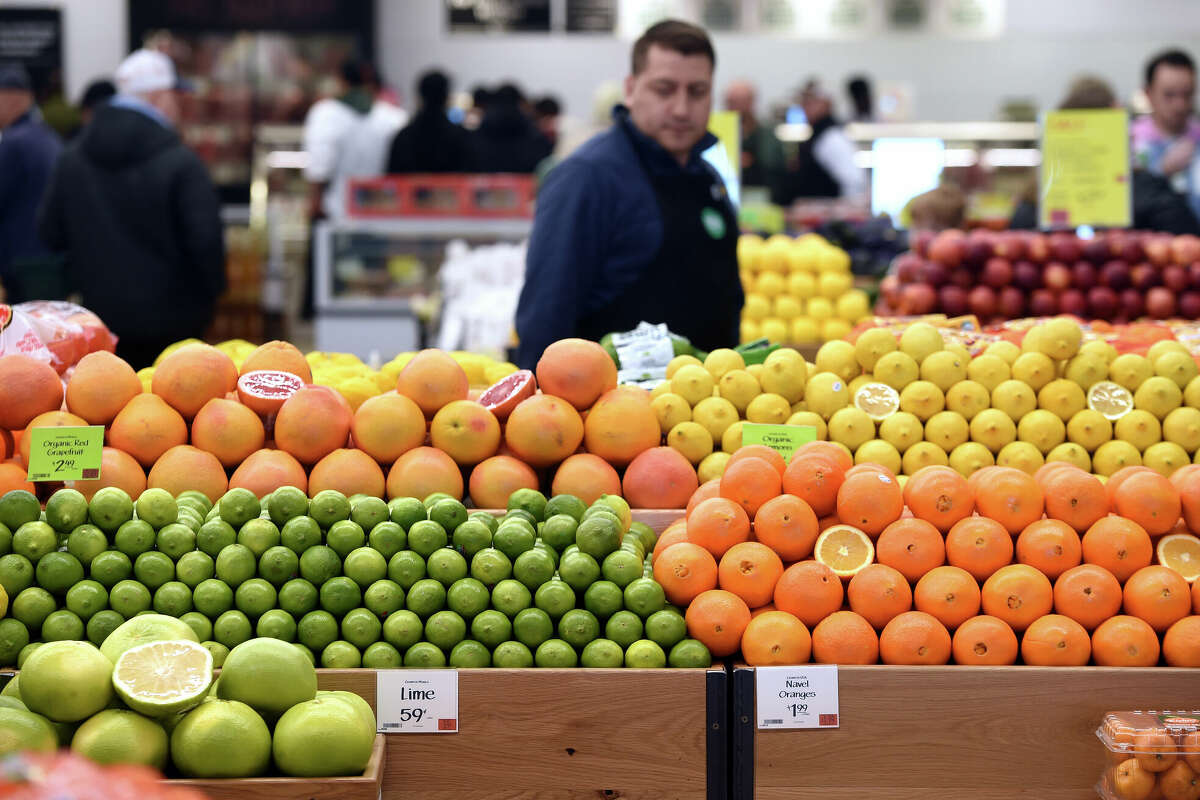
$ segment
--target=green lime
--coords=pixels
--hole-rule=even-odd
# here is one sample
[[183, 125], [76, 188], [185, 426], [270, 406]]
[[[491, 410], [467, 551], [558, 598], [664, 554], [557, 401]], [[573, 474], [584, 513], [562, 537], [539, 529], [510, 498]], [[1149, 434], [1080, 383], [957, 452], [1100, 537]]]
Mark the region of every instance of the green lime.
[[585, 645], [581, 653], [580, 663], [583, 668], [621, 668], [624, 663], [624, 653], [619, 645], [609, 639], [600, 638], [589, 642]]
[[213, 623], [213, 636], [216, 641], [231, 649], [253, 637], [253, 631], [250, 621], [243, 612], [236, 610], [231, 610], [221, 614]]
[[130, 520], [121, 525], [114, 535], [113, 540], [115, 549], [132, 558], [153, 549], [156, 541], [156, 533], [152, 526], [144, 520]]
[[530, 607], [532, 602], [532, 593], [525, 585], [514, 579], [507, 579], [498, 583], [492, 590], [491, 598], [493, 607], [503, 613], [511, 619], [521, 611]]
[[258, 574], [276, 587], [280, 587], [299, 574], [299, 558], [293, 550], [281, 545], [275, 545], [264, 552], [259, 559], [258, 566]]
[[26, 523], [39, 520], [41, 513], [41, 506], [34, 494], [24, 490], [17, 489], [9, 491], [0, 497], [0, 523], [14, 531]]
[[213, 669], [219, 669], [223, 666], [224, 662], [230, 651], [230, 648], [218, 642], [209, 640], [201, 643], [210, 653], [213, 659]]
[[441, 582], [428, 578], [416, 581], [408, 590], [406, 600], [407, 608], [422, 618], [426, 618], [445, 607], [446, 595], [446, 588]]
[[635, 580], [624, 588], [624, 602], [626, 608], [636, 613], [644, 620], [657, 611], [662, 610], [666, 604], [665, 594], [662, 586], [652, 579], [643, 577]]
[[31, 642], [28, 630], [21, 622], [12, 618], [0, 619], [0, 665], [14, 665], [21, 650]]
[[259, 517], [246, 522], [240, 529], [237, 536], [237, 542], [247, 547], [254, 555], [256, 559], [272, 547], [279, 545], [281, 541], [281, 532], [270, 520]]
[[630, 524], [629, 532], [637, 535], [641, 542], [645, 552], [652, 552], [657, 542], [658, 536], [650, 526], [640, 521], [635, 521]]
[[152, 603], [152, 595], [145, 585], [133, 580], [122, 580], [113, 586], [109, 591], [109, 607], [121, 614], [127, 620], [140, 613], [150, 610]]
[[407, 591], [419, 580], [426, 576], [426, 564], [424, 559], [418, 554], [410, 550], [403, 550], [392, 556], [388, 564], [388, 578], [396, 583], [403, 589]]
[[571, 668], [577, 666], [578, 660], [576, 653], [570, 644], [560, 639], [553, 638], [545, 641], [538, 645], [534, 655], [535, 666], [542, 668]]
[[67, 551], [76, 557], [84, 566], [89, 566], [94, 558], [108, 549], [108, 539], [100, 529], [93, 525], [86, 523], [78, 526], [72, 530], [67, 539]]
[[460, 525], [466, 521], [468, 517], [467, 509], [458, 499], [446, 498], [439, 501], [429, 508], [429, 519], [437, 523], [446, 531], [454, 531]]
[[85, 637], [85, 626], [78, 616], [68, 610], [57, 610], [47, 616], [42, 625], [41, 632], [41, 637], [45, 642], [58, 641], [82, 641]]
[[388, 519], [372, 527], [368, 536], [368, 542], [369, 546], [379, 552], [385, 559], [389, 559], [396, 553], [407, 548], [407, 535], [402, 527]]
[[205, 494], [197, 490], [186, 490], [177, 495], [177, 502], [187, 502], [195, 504], [206, 514], [213, 508], [213, 503]]
[[443, 492], [436, 492], [427, 496], [422, 502], [426, 510], [430, 509], [438, 502], [445, 499], [458, 499], [447, 493]]
[[468, 575], [468, 564], [463, 555], [450, 548], [442, 548], [427, 557], [427, 570], [429, 577], [439, 581], [447, 587]]
[[624, 599], [621, 587], [608, 580], [601, 580], [593, 583], [584, 591], [584, 607], [600, 619], [605, 620], [623, 608]]
[[98, 648], [110, 634], [126, 620], [120, 614], [112, 609], [106, 609], [95, 613], [86, 623], [86, 638]]
[[447, 591], [447, 607], [469, 621], [478, 614], [488, 608], [490, 601], [490, 593], [486, 586], [474, 578], [463, 577], [450, 585]]
[[0, 555], [4, 555], [10, 553], [12, 550], [12, 531], [6, 526], [0, 523]]
[[365, 608], [356, 608], [347, 613], [343, 618], [341, 624], [341, 635], [343, 639], [351, 643], [361, 650], [380, 640], [382, 625], [379, 618], [372, 612]]
[[553, 516], [562, 514], [570, 516], [580, 522], [587, 507], [578, 497], [566, 494], [552, 496], [546, 504], [544, 512], [547, 523]]
[[21, 622], [30, 630], [38, 630], [47, 616], [57, 609], [57, 604], [53, 596], [43, 588], [31, 586], [20, 592], [11, 602], [10, 615]]
[[518, 641], [507, 641], [497, 645], [492, 654], [492, 666], [498, 668], [521, 669], [534, 666], [534, 657], [528, 646]]
[[63, 488], [57, 491], [47, 501], [45, 511], [45, 521], [60, 533], [68, 533], [77, 527], [87, 522], [89, 506], [87, 501], [83, 494], [76, 490]]
[[413, 611], [401, 610], [388, 615], [383, 624], [382, 633], [384, 640], [400, 651], [405, 651], [420, 640], [424, 631], [424, 626], [420, 618]]
[[327, 612], [322, 610], [315, 610], [304, 615], [299, 621], [297, 628], [297, 636], [300, 642], [312, 650], [318, 652], [322, 650], [338, 638], [339, 627], [335, 618]]
[[[174, 617], [180, 617], [193, 609], [192, 591], [188, 586], [178, 581], [170, 581], [163, 584], [155, 590], [153, 597], [153, 608], [158, 613]], [[247, 585], [243, 584], [239, 591]]]
[[[103, 552], [94, 557], [89, 568], [90, 577], [110, 589], [118, 582], [129, 578], [132, 574], [132, 563], [127, 555], [119, 551], [112, 550]], [[0, 567], [4, 560], [0, 557]]]
[[351, 502], [351, 514], [350, 519], [367, 531], [371, 530], [377, 525], [390, 519], [390, 513], [387, 503], [379, 497], [364, 497]]
[[335, 551], [325, 545], [319, 545], [308, 548], [300, 555], [299, 562], [300, 576], [319, 587], [332, 578], [341, 575], [341, 558]]
[[577, 649], [581, 649], [589, 642], [600, 636], [600, 624], [595, 615], [588, 611], [581, 609], [573, 609], [566, 612], [559, 621], [557, 629], [559, 637]]
[[333, 642], [322, 651], [320, 662], [322, 667], [333, 669], [349, 669], [361, 667], [362, 662], [361, 651], [351, 643], [343, 640]]
[[400, 651], [387, 642], [377, 641], [367, 647], [362, 656], [362, 667], [370, 669], [384, 669], [399, 668], [403, 666], [403, 661]]
[[182, 494], [175, 498], [178, 511], [182, 511], [186, 510], [194, 513], [200, 516], [202, 520], [206, 518], [212, 507], [205, 497], [203, 502], [192, 496], [185, 496]]
[[532, 591], [548, 581], [553, 577], [555, 570], [555, 564], [553, 558], [540, 549], [531, 549], [518, 555], [513, 565], [513, 574], [515, 578]]
[[538, 521], [544, 521], [547, 503], [547, 499], [541, 492], [534, 489], [523, 488], [511, 493], [507, 506], [509, 510], [519, 509], [530, 513]]
[[58, 547], [58, 533], [47, 523], [39, 521], [24, 523], [14, 532], [12, 545], [14, 553], [24, 556], [33, 564], [37, 564], [40, 559], [47, 554], [55, 551]]
[[180, 510], [180, 506], [176, 498], [163, 488], [150, 488], [142, 492], [135, 504], [137, 518], [145, 521], [157, 530], [176, 521]]
[[181, 509], [179, 513], [176, 521], [191, 530], [193, 534], [197, 534], [204, 523], [203, 518], [187, 509]]
[[430, 642], [417, 642], [405, 651], [403, 658], [404, 666], [408, 668], [428, 669], [446, 667], [446, 657], [442, 650]]
[[299, 618], [318, 608], [319, 602], [318, 590], [313, 584], [302, 578], [295, 578], [284, 583], [278, 592], [277, 604], [281, 610], [285, 611], [295, 618]]
[[67, 608], [85, 622], [89, 621], [95, 614], [108, 608], [108, 591], [102, 584], [94, 580], [82, 580], [70, 588], [66, 593], [65, 602]]
[[217, 579], [210, 578], [203, 581], [193, 589], [193, 604], [196, 610], [213, 620], [233, 608], [234, 596], [232, 588], [224, 582]]
[[134, 562], [133, 570], [136, 579], [152, 591], [169, 581], [173, 580], [175, 576], [175, 565], [167, 555], [154, 551], [149, 551], [138, 556]]
[[517, 614], [513, 620], [513, 634], [516, 639], [529, 648], [534, 649], [554, 635], [554, 623], [548, 614], [540, 608], [526, 608]]
[[235, 591], [235, 607], [250, 619], [256, 619], [269, 610], [275, 607], [277, 596], [277, 592], [274, 586], [264, 579], [258, 578], [252, 578], [239, 585]]
[[275, 490], [266, 501], [267, 510], [270, 518], [276, 525], [283, 526], [292, 519], [307, 515], [309, 503], [306, 494], [299, 488], [292, 486], [282, 486]]
[[133, 501], [125, 491], [117, 487], [105, 487], [98, 490], [93, 496], [89, 505], [89, 521], [107, 533], [114, 533], [126, 522], [133, 518]]
[[299, 555], [311, 547], [322, 544], [322, 532], [317, 522], [310, 517], [302, 515], [291, 518], [284, 524], [281, 530], [281, 544]]
[[471, 621], [470, 630], [471, 637], [489, 648], [494, 648], [501, 643], [508, 640], [512, 635], [512, 623], [506, 615], [494, 609], [490, 609], [479, 612]]
[[623, 532], [617, 522], [597, 513], [581, 522], [576, 532], [576, 541], [581, 551], [591, 556], [599, 562], [610, 553], [618, 549]]
[[515, 561], [518, 556], [532, 549], [536, 538], [535, 534], [532, 528], [526, 524], [518, 523], [502, 523], [492, 539], [492, 547], [501, 551], [511, 560]]
[[613, 641], [623, 648], [626, 648], [634, 642], [642, 638], [644, 630], [642, 620], [638, 615], [630, 611], [622, 610], [612, 615], [605, 624], [605, 637]]
[[630, 527], [632, 515], [630, 507], [627, 501], [619, 495], [604, 494], [592, 505], [606, 505], [615, 512], [622, 524], [622, 532], [628, 531]]
[[388, 505], [389, 509], [389, 516], [392, 522], [397, 523], [406, 533], [415, 522], [428, 519], [427, 509], [419, 499], [410, 497], [402, 497], [391, 500]]
[[584, 592], [591, 584], [600, 579], [601, 575], [601, 568], [593, 557], [582, 552], [573, 552], [563, 556], [559, 564], [558, 572], [562, 580], [577, 591]]
[[349, 520], [351, 511], [350, 501], [342, 494], [334, 490], [324, 490], [317, 493], [309, 502], [309, 514], [324, 529], [329, 529], [336, 523], [340, 521]]
[[480, 642], [470, 639], [461, 641], [453, 647], [450, 653], [448, 663], [451, 668], [485, 668], [491, 666], [491, 654], [488, 648]]
[[485, 511], [474, 511], [468, 517], [468, 521], [476, 521], [485, 525], [493, 533], [498, 529], [499, 521], [495, 514]]
[[196, 534], [186, 525], [179, 523], [172, 523], [163, 527], [158, 533], [156, 539], [157, 549], [168, 556], [176, 562], [185, 554], [195, 550]]
[[471, 559], [476, 553], [492, 545], [492, 531], [488, 526], [478, 519], [469, 519], [454, 530], [452, 541], [453, 547], [464, 555], [467, 559]]
[[585, 511], [581, 522], [590, 518], [597, 516], [614, 519], [620, 525], [621, 521], [616, 511], [606, 504], [597, 501]]
[[362, 603], [362, 595], [360, 587], [352, 579], [342, 576], [329, 579], [319, 587], [319, 599], [321, 608], [339, 618]]
[[643, 560], [635, 554], [624, 550], [617, 550], [606, 556], [601, 566], [601, 573], [605, 579], [614, 583], [622, 589], [643, 576]]
[[426, 620], [425, 629], [425, 639], [448, 653], [456, 644], [464, 639], [466, 635], [466, 623], [461, 615], [449, 610], [442, 610], [433, 614]]
[[358, 524], [347, 519], [336, 522], [330, 527], [326, 535], [326, 545], [332, 549], [343, 559], [350, 553], [356, 549], [363, 547], [367, 541], [365, 532]]
[[257, 496], [248, 489], [236, 488], [227, 492], [217, 504], [220, 518], [237, 530], [251, 520], [259, 517], [261, 512], [261, 505]]
[[549, 557], [554, 564], [556, 569], [560, 559], [560, 554], [553, 548], [540, 538], [535, 543], [535, 544], [533, 549], [543, 553]]
[[215, 573], [215, 563], [213, 558], [203, 551], [196, 550], [183, 554], [176, 564], [176, 578], [193, 589], [201, 582], [213, 577]]
[[542, 527], [541, 538], [549, 545], [560, 553], [568, 546], [576, 543], [577, 530], [580, 523], [572, 516], [565, 514], [558, 514], [546, 520]]
[[644, 625], [646, 638], [660, 645], [664, 650], [668, 651], [687, 637], [687, 627], [684, 617], [677, 611], [670, 609], [663, 609], [652, 614], [646, 619]]
[[494, 586], [502, 580], [509, 578], [512, 573], [512, 564], [508, 557], [502, 552], [497, 549], [489, 547], [478, 552], [472, 559], [470, 571], [471, 575], [488, 586]]
[[212, 623], [207, 617], [200, 613], [195, 611], [188, 611], [179, 617], [180, 620], [189, 626], [201, 642], [212, 638]]
[[10, 599], [24, 589], [33, 584], [34, 576], [34, 567], [26, 557], [13, 553], [0, 557], [0, 585]]
[[67, 552], [49, 552], [37, 562], [35, 570], [37, 583], [43, 588], [56, 595], [62, 596], [74, 585], [84, 579], [84, 567], [76, 557]]
[[385, 619], [388, 615], [403, 608], [405, 601], [405, 592], [397, 583], [385, 578], [372, 583], [364, 593], [363, 600], [365, 607], [381, 619]]
[[641, 639], [629, 645], [625, 654], [625, 666], [631, 668], [663, 668], [667, 666], [666, 654], [661, 646], [655, 642], [648, 639]]
[[529, 525], [534, 530], [542, 522], [531, 513], [522, 509], [513, 509], [506, 512], [499, 520], [500, 525], [510, 522], [515, 522]]
[[431, 520], [416, 521], [408, 531], [408, 547], [423, 557], [427, 558], [436, 551], [447, 546], [448, 538], [446, 531], [440, 524]]
[[305, 645], [297, 642], [292, 642], [291, 645], [299, 651], [312, 666], [317, 666], [317, 658], [313, 651]]
[[223, 520], [215, 519], [204, 523], [197, 533], [196, 541], [198, 549], [215, 558], [224, 548], [236, 542], [237, 534], [233, 527]]

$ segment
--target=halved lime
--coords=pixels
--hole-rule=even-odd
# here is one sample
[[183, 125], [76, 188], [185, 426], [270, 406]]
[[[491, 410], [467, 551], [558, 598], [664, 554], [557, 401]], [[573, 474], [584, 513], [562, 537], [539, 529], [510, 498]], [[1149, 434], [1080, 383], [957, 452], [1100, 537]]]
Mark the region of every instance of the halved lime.
[[113, 685], [117, 693], [130, 708], [149, 717], [159, 718], [178, 713], [198, 705], [205, 697], [212, 681], [213, 659], [208, 649], [196, 642], [185, 640], [169, 640], [143, 644], [130, 648], [118, 658], [112, 674]]
[[881, 421], [899, 410], [900, 400], [898, 392], [888, 384], [877, 382], [863, 384], [855, 394], [854, 405], [865, 413], [874, 421]]
[[1102, 381], [1092, 385], [1087, 394], [1087, 402], [1089, 408], [1102, 414], [1106, 419], [1113, 421], [1122, 417], [1134, 408], [1134, 399], [1132, 393], [1121, 385], [1111, 381]]

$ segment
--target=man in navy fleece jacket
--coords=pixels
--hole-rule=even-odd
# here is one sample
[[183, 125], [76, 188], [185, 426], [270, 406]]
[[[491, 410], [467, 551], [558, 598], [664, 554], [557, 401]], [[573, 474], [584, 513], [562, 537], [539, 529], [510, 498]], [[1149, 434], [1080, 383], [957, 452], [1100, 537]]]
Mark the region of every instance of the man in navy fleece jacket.
[[641, 321], [663, 323], [704, 350], [736, 345], [743, 299], [736, 262], [737, 219], [719, 175], [700, 156], [717, 141], [707, 130], [715, 55], [705, 31], [688, 23], [668, 20], [649, 28], [633, 47], [631, 75], [625, 81], [625, 104], [613, 109], [614, 124], [552, 170], [541, 189], [527, 257], [526, 277], [517, 312], [518, 363], [532, 369], [547, 345], [568, 336], [598, 339], [608, 332], [633, 329]]

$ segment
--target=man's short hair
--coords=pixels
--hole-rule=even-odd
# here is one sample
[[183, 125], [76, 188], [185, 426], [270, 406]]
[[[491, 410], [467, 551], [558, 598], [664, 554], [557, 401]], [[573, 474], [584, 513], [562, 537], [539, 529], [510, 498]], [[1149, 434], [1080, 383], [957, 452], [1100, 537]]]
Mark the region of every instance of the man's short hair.
[[92, 109], [106, 102], [116, 94], [116, 87], [110, 80], [101, 78], [94, 81], [87, 86], [80, 100], [79, 105], [82, 110]]
[[445, 109], [448, 100], [451, 86], [449, 77], [442, 71], [434, 69], [423, 73], [417, 84], [417, 91], [422, 103], [422, 107], [430, 109]]
[[703, 28], [683, 21], [671, 19], [662, 21], [648, 28], [634, 44], [632, 52], [632, 74], [636, 75], [641, 73], [645, 67], [650, 47], [655, 46], [679, 53], [685, 56], [702, 55], [706, 57], [715, 68], [715, 51], [707, 34]]
[[1145, 86], [1151, 86], [1157, 69], [1161, 65], [1183, 68], [1195, 73], [1196, 69], [1193, 59], [1183, 50], [1173, 49], [1158, 53], [1148, 63], [1145, 70]]
[[544, 117], [552, 117], [560, 115], [561, 111], [561, 105], [557, 99], [551, 96], [546, 96], [537, 100], [533, 105], [533, 109], [535, 116]]

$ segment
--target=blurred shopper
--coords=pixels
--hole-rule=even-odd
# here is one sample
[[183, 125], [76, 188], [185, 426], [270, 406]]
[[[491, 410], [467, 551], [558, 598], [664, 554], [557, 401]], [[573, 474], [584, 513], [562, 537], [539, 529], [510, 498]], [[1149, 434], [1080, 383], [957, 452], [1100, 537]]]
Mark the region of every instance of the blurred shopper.
[[557, 147], [559, 139], [559, 124], [561, 116], [561, 105], [557, 99], [551, 96], [545, 96], [535, 101], [532, 106], [534, 122], [537, 128], [550, 144], [552, 149]]
[[386, 172], [392, 141], [408, 121], [408, 113], [392, 102], [375, 65], [363, 64], [363, 85], [372, 98], [370, 110], [354, 123], [336, 143], [336, 154], [331, 175], [328, 193], [332, 195], [332, 201], [326, 204], [324, 210], [327, 216], [337, 219], [345, 218], [348, 200], [347, 186], [350, 179], [381, 176]]
[[89, 84], [85, 89], [80, 99], [79, 110], [82, 124], [85, 128], [92, 121], [98, 108], [109, 101], [117, 93], [116, 87], [109, 79], [98, 79]]
[[728, 85], [725, 94], [725, 109], [739, 113], [741, 140], [741, 183], [746, 186], [767, 187], [770, 192], [771, 202], [786, 203], [786, 163], [782, 145], [770, 126], [760, 125], [755, 111], [757, 95], [754, 85], [747, 81], [741, 80]]
[[801, 92], [800, 102], [811, 130], [810, 138], [800, 144], [796, 171], [790, 177], [790, 197], [858, 197], [866, 194], [868, 184], [865, 172], [854, 163], [855, 146], [847, 136], [840, 122], [834, 117], [832, 99], [827, 92], [814, 81], [810, 81]]
[[182, 143], [175, 129], [180, 117], [179, 85], [172, 60], [158, 51], [140, 50], [127, 57], [116, 71], [117, 95], [100, 107], [80, 138], [63, 152], [41, 209], [37, 231], [48, 246], [67, 255], [67, 288], [81, 294], [83, 304], [96, 312], [120, 338], [116, 352], [137, 368], [148, 366], [166, 345], [186, 337], [201, 337], [212, 318], [218, 297], [226, 285], [224, 239], [217, 194], [202, 160]]
[[549, 174], [540, 193], [526, 261], [526, 277], [517, 312], [518, 363], [532, 368], [547, 345], [564, 337], [600, 338], [607, 332], [633, 329], [641, 321], [664, 324], [705, 350], [736, 344], [743, 293], [738, 275], [736, 253], [738, 222], [720, 177], [700, 156], [718, 140], [706, 130], [711, 107], [715, 54], [705, 30], [688, 23], [670, 20], [651, 26], [633, 46], [631, 74], [625, 80], [625, 104], [613, 109], [613, 125], [577, 150]]
[[56, 260], [36, 235], [36, 214], [62, 147], [59, 137], [43, 120], [34, 104], [29, 75], [22, 66], [0, 66], [0, 283], [5, 289], [5, 302], [14, 303], [37, 298], [36, 279], [52, 267]]
[[370, 111], [375, 101], [373, 88], [370, 84], [372, 75], [368, 65], [356, 59], [349, 59], [340, 66], [340, 92], [337, 96], [320, 100], [313, 104], [305, 117], [303, 139], [308, 162], [304, 172], [309, 184], [309, 220], [340, 216], [343, 210], [338, 203], [343, 199], [337, 179], [339, 163], [345, 142]]
[[1194, 214], [1200, 216], [1200, 121], [1193, 115], [1196, 86], [1196, 70], [1194, 62], [1188, 54], [1178, 49], [1157, 54], [1148, 64], [1145, 73], [1145, 91], [1151, 106], [1151, 115], [1135, 120], [1131, 132], [1135, 164], [1166, 180], [1173, 190], [1186, 197]]
[[476, 171], [487, 173], [533, 173], [540, 162], [551, 154], [553, 148], [522, 108], [524, 99], [519, 89], [510, 83], [498, 88], [491, 97], [479, 127], [472, 135]]
[[451, 82], [446, 74], [438, 70], [430, 70], [422, 75], [416, 83], [420, 106], [410, 123], [396, 134], [390, 145], [387, 167], [388, 174], [419, 173], [463, 173], [473, 171], [473, 156], [467, 131], [450, 121], [447, 115], [447, 105], [451, 91]]
[[872, 85], [867, 77], [859, 75], [851, 78], [845, 86], [853, 108], [853, 113], [851, 117], [851, 122], [869, 123], [875, 121]]

